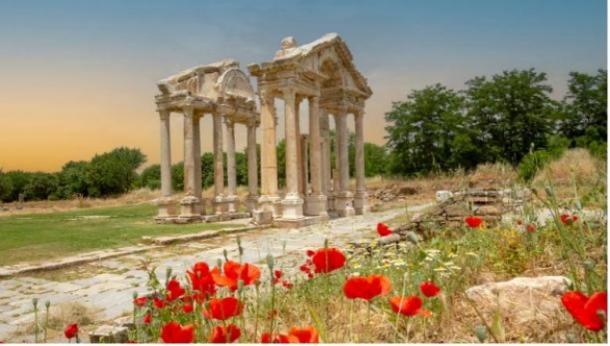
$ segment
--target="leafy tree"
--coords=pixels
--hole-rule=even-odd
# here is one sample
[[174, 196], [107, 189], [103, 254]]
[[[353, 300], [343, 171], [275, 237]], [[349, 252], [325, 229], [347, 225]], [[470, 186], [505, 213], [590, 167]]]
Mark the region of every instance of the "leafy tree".
[[172, 165], [172, 187], [173, 191], [180, 191], [184, 189], [184, 170], [183, 163], [181, 162], [176, 164]]
[[150, 189], [158, 189], [161, 187], [160, 166], [159, 164], [155, 164], [148, 167], [141, 172], [139, 177], [139, 181], [138, 185], [141, 187], [146, 187]]
[[24, 193], [25, 186], [29, 183], [30, 179], [31, 179], [32, 173], [25, 172], [18, 170], [14, 171], [9, 171], [4, 174], [6, 179], [10, 180], [12, 188], [10, 192], [6, 198], [5, 201], [9, 202], [18, 200], [19, 194]]
[[468, 125], [477, 132], [475, 146], [484, 149], [483, 161], [492, 161], [505, 160], [514, 165], [518, 164], [523, 156], [529, 152], [531, 147], [540, 148], [545, 147], [547, 135], [550, 131], [552, 123], [552, 115], [557, 104], [550, 99], [549, 94], [553, 89], [547, 83], [546, 73], [538, 73], [534, 69], [505, 71], [491, 78], [477, 77], [467, 82], [467, 91]]
[[134, 184], [137, 178], [136, 170], [145, 160], [145, 155], [138, 149], [121, 148], [115, 149], [110, 152], [95, 156], [91, 161], [87, 170], [88, 195], [95, 197], [114, 195], [124, 193], [130, 190]]
[[607, 141], [607, 71], [600, 69], [596, 75], [592, 75], [576, 72], [571, 72], [568, 82], [568, 92], [564, 100], [564, 115], [559, 121], [559, 130], [567, 137], [572, 139], [571, 145], [586, 146], [593, 142], [604, 143]]
[[61, 171], [58, 174], [58, 183], [59, 185], [57, 195], [61, 198], [70, 198], [76, 195], [81, 195], [86, 196], [88, 192], [87, 177], [88, 162], [84, 161], [70, 161], [63, 166]]
[[13, 185], [11, 179], [4, 173], [0, 169], [0, 201], [9, 201], [9, 197], [10, 197], [13, 189]]
[[[470, 144], [469, 132], [465, 130], [463, 110], [463, 99], [458, 93], [439, 84], [419, 90], [414, 90], [404, 102], [395, 102], [391, 111], [386, 114], [388, 139], [387, 146], [392, 151], [391, 168], [392, 173], [401, 174], [411, 174], [450, 169], [463, 164], [452, 157], [459, 157], [469, 154], [478, 148]], [[467, 162], [469, 166], [473, 163]]]
[[57, 192], [59, 184], [58, 183], [58, 178], [56, 174], [40, 172], [32, 173], [28, 182], [24, 188], [25, 199], [30, 200], [41, 200], [48, 199], [52, 195], [53, 195]]

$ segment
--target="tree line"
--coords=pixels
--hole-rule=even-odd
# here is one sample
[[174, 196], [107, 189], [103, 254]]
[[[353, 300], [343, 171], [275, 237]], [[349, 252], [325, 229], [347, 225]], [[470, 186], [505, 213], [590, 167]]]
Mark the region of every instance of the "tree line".
[[560, 101], [550, 99], [552, 88], [547, 82], [547, 75], [534, 69], [505, 71], [490, 78], [476, 77], [466, 82], [466, 89], [456, 91], [439, 84], [412, 91], [405, 101], [393, 103], [392, 110], [385, 114], [388, 152], [386, 173], [404, 176], [459, 169], [471, 169], [482, 163], [499, 161], [508, 163], [525, 171], [524, 178], [531, 176], [531, 165], [561, 150], [570, 147], [586, 147], [599, 157], [606, 157], [607, 135], [607, 71], [599, 69], [595, 75], [576, 72], [570, 72], [567, 95]]
[[[160, 189], [161, 180], [159, 164], [154, 164], [147, 167], [138, 174], [137, 170], [146, 161], [146, 157], [139, 149], [120, 147], [109, 152], [94, 156], [90, 161], [71, 161], [65, 164], [59, 172], [52, 173], [42, 172], [26, 172], [18, 170], [5, 172], [0, 171], [0, 201], [8, 202], [17, 201], [21, 194], [24, 200], [68, 199], [76, 197], [107, 197], [120, 195], [136, 188]], [[214, 157], [212, 153], [206, 152], [201, 156], [202, 182], [202, 188], [208, 188], [214, 184]], [[245, 151], [235, 153], [236, 169], [236, 180], [238, 185], [247, 185], [248, 181], [247, 156]], [[184, 164], [180, 162], [172, 165], [172, 187], [174, 191], [182, 191], [184, 187]], [[285, 141], [281, 140], [277, 145], [278, 163], [278, 179], [281, 187], [285, 182]], [[365, 154], [376, 156], [385, 155], [385, 148], [369, 143], [365, 143]], [[354, 175], [353, 159], [355, 151], [353, 135], [349, 147], [350, 157], [352, 157], [350, 169]], [[367, 176], [379, 175], [378, 167], [370, 164], [366, 171]], [[225, 186], [227, 185], [226, 162], [226, 152], [224, 156]], [[372, 161], [376, 158], [367, 156], [366, 160]], [[258, 157], [260, 157], [260, 147], [257, 145]], [[330, 136], [334, 142], [334, 133]], [[260, 166], [258, 172], [260, 182]], [[334, 160], [334, 151], [331, 159]]]

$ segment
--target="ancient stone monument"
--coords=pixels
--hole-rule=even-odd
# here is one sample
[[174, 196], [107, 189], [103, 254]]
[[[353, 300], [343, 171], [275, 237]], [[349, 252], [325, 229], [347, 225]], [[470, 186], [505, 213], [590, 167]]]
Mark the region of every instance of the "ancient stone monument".
[[[312, 42], [298, 47], [294, 38], [288, 37], [282, 40], [280, 49], [271, 61], [247, 66], [250, 74], [257, 78], [260, 107], [260, 121], [254, 100], [255, 94], [247, 76], [239, 68], [239, 62], [228, 60], [187, 70], [157, 83], [161, 94], [155, 97], [161, 120], [161, 153], [162, 196], [158, 200], [159, 212], [156, 220], [173, 222], [203, 220], [212, 220], [206, 213], [201, 187], [199, 120], [205, 114], [212, 114], [214, 123], [214, 147], [215, 195], [212, 200], [215, 219], [237, 217], [238, 199], [236, 195], [234, 123], [242, 123], [248, 125], [248, 139], [247, 143], [249, 192], [247, 204], [254, 222], [296, 227], [328, 219], [329, 215], [346, 216], [365, 213], [368, 209], [368, 196], [365, 188], [363, 119], [365, 101], [373, 94], [366, 80], [355, 67], [349, 49], [339, 35], [332, 33]], [[178, 216], [173, 209], [169, 131], [169, 116], [172, 111], [184, 115], [184, 137], [185, 197], [180, 201], [181, 209]], [[278, 187], [276, 141], [276, 130], [278, 123], [275, 106], [275, 98], [283, 100], [286, 149], [286, 187], [282, 194]], [[349, 189], [348, 114], [353, 114], [356, 141], [355, 169], [356, 186], [354, 192]], [[261, 125], [261, 196], [257, 195], [258, 183], [257, 178], [256, 127]], [[228, 188], [225, 194], [223, 180], [223, 147], [222, 124], [223, 119], [227, 130], [227, 160]], [[308, 103], [309, 134], [301, 134], [299, 106], [306, 99]], [[336, 134], [334, 168], [331, 160], [331, 146], [329, 118], [333, 114]]]
[[[163, 222], [179, 222], [200, 221], [204, 219], [223, 219], [243, 216], [238, 213], [238, 199], [236, 193], [235, 144], [234, 124], [245, 124], [248, 128], [248, 167], [249, 201], [257, 200], [257, 187], [256, 128], [259, 116], [256, 110], [255, 95], [247, 75], [239, 69], [238, 61], [228, 59], [208, 65], [192, 68], [160, 81], [157, 86], [161, 92], [155, 99], [161, 123], [161, 196], [157, 201], [159, 208], [157, 220]], [[180, 214], [176, 215], [172, 193], [171, 181], [170, 126], [169, 117], [171, 113], [181, 114], [184, 118], [184, 189], [185, 195], [180, 201]], [[213, 213], [214, 217], [206, 217], [206, 203], [202, 196], [200, 118], [210, 113], [213, 118], [214, 168], [215, 195], [212, 199]], [[224, 186], [223, 151], [223, 121], [226, 128], [227, 139], [227, 163], [228, 187], [226, 192]], [[249, 202], [250, 209], [255, 205]]]

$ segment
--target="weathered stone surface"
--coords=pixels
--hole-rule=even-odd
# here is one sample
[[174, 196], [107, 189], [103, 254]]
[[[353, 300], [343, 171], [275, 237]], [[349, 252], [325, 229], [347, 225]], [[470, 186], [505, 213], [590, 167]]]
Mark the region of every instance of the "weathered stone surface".
[[98, 327], [94, 332], [89, 334], [90, 342], [93, 343], [126, 343], [128, 340], [128, 328], [121, 326], [117, 326], [106, 325]]
[[475, 215], [486, 216], [484, 215], [496, 216], [501, 215], [502, 212], [500, 207], [496, 205], [485, 205], [478, 207], [475, 211]]
[[536, 321], [541, 322], [556, 317], [562, 309], [560, 297], [568, 288], [569, 279], [562, 276], [542, 276], [540, 277], [517, 277], [508, 281], [489, 283], [472, 287], [466, 290], [466, 295], [469, 299], [473, 300], [477, 307], [487, 313], [492, 313], [498, 306], [503, 317], [509, 319], [511, 323], [524, 324]]

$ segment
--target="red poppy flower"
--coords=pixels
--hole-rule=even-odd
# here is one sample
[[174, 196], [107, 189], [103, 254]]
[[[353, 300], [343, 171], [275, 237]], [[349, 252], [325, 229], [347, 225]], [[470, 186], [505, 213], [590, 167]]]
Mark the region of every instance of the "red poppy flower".
[[390, 292], [391, 288], [391, 283], [389, 279], [382, 275], [371, 275], [367, 277], [358, 276], [347, 279], [344, 285], [343, 290], [346, 298], [351, 299], [359, 298], [368, 301], [379, 295], [384, 295]]
[[260, 269], [255, 265], [247, 263], [242, 264], [232, 261], [226, 261], [223, 266], [223, 274], [221, 274], [219, 269], [216, 267], [210, 272], [215, 283], [220, 286], [227, 287], [234, 292], [238, 287], [238, 283], [240, 279], [243, 283], [243, 285], [249, 285], [259, 280], [260, 276]]
[[179, 298], [184, 295], [185, 291], [177, 280], [173, 279], [167, 283], [167, 295], [166, 299], [169, 301], [172, 301]]
[[75, 337], [78, 337], [78, 325], [75, 323], [71, 324], [69, 324], [64, 330], [64, 334], [67, 339], [71, 339]]
[[154, 297], [153, 299], [153, 303], [156, 308], [161, 309], [165, 307], [165, 301], [157, 297]]
[[308, 257], [312, 257], [315, 253], [315, 251], [308, 249], [307, 251], [306, 249], [306, 254]]
[[323, 248], [316, 251], [312, 258], [312, 260], [316, 273], [327, 273], [339, 269], [344, 266], [346, 259], [343, 253], [339, 249], [335, 248]]
[[309, 265], [305, 264], [304, 264], [299, 267], [300, 271], [301, 271], [306, 274], [310, 274], [311, 273], [311, 269]]
[[283, 280], [282, 282], [282, 286], [287, 289], [291, 289], [293, 286], [294, 285], [290, 282], [286, 280]]
[[193, 310], [193, 306], [191, 302], [185, 302], [183, 305], [182, 309], [184, 313], [191, 313]]
[[561, 215], [560, 216], [560, 221], [565, 225], [570, 225], [577, 221], [578, 220], [578, 216], [576, 215], [570, 215], [569, 213], [565, 213]]
[[208, 266], [205, 262], [196, 262], [191, 271], [187, 271], [193, 290], [197, 290], [203, 294], [211, 295], [215, 294], [216, 289], [215, 284]]
[[241, 335], [240, 328], [233, 324], [230, 324], [226, 326], [215, 326], [212, 331], [211, 336], [210, 334], [209, 341], [212, 343], [231, 343], [238, 339]]
[[146, 324], [150, 324], [152, 321], [152, 315], [150, 314], [146, 314], [143, 319], [143, 323]]
[[239, 300], [233, 297], [228, 297], [224, 298], [214, 298], [209, 301], [209, 305], [208, 309], [204, 310], [204, 315], [209, 318], [220, 320], [225, 320], [232, 317], [237, 316], [241, 313], [242, 305]]
[[465, 218], [465, 221], [468, 227], [471, 228], [477, 228], [481, 225], [483, 220], [479, 217], [473, 216], [469, 216]]
[[291, 343], [299, 343], [299, 341], [298, 337], [291, 335], [282, 334], [278, 334], [274, 338], [270, 333], [266, 332], [261, 335], [261, 343], [280, 343], [284, 344]]
[[575, 320], [585, 328], [592, 331], [597, 331], [602, 330], [604, 326], [604, 322], [599, 315], [599, 311], [603, 311], [607, 315], [607, 292], [598, 292], [593, 294], [590, 298], [578, 291], [569, 291], [564, 294], [561, 299], [562, 303], [566, 309], [572, 316]]
[[289, 331], [288, 335], [298, 338], [298, 343], [319, 343], [319, 336], [317, 331], [314, 327], [308, 326], [300, 328], [295, 326], [293, 326]]
[[273, 284], [277, 284], [281, 282], [281, 278], [283, 274], [281, 270], [275, 270], [273, 274]]
[[421, 308], [418, 313], [420, 315], [425, 318], [431, 317], [432, 316], [432, 312], [427, 309], [423, 308]]
[[382, 223], [378, 223], [377, 226], [377, 232], [381, 237], [387, 236], [392, 234], [392, 231], [386, 224]]
[[422, 300], [417, 296], [395, 296], [389, 300], [392, 309], [395, 313], [399, 313], [408, 316], [414, 316], [418, 313], [421, 308], [423, 304]]
[[191, 343], [193, 340], [193, 326], [191, 325], [182, 326], [182, 325], [175, 321], [169, 321], [161, 330], [161, 339], [166, 343]]
[[535, 233], [536, 229], [536, 225], [534, 224], [528, 224], [526, 228], [526, 231], [529, 233]]
[[138, 297], [133, 300], [134, 305], [141, 307], [145, 306], [148, 300], [149, 299], [145, 296], [141, 296], [143, 297]]
[[428, 298], [437, 296], [440, 292], [440, 288], [435, 284], [431, 281], [425, 281], [420, 284], [420, 290], [424, 296], [428, 297]]

